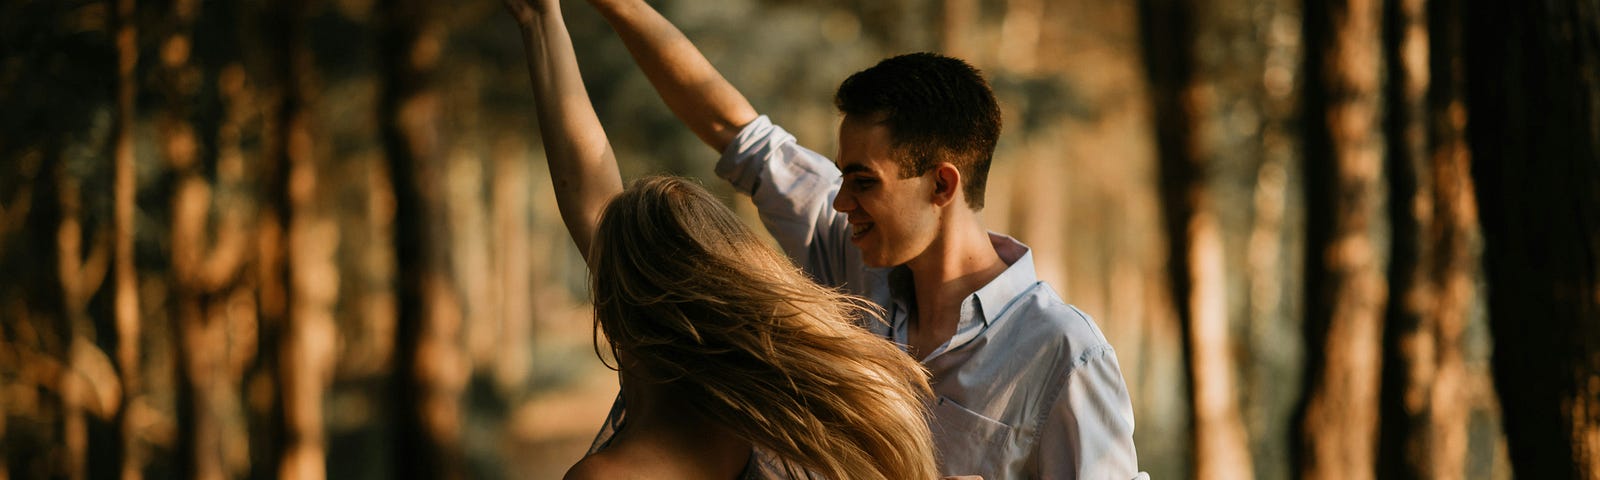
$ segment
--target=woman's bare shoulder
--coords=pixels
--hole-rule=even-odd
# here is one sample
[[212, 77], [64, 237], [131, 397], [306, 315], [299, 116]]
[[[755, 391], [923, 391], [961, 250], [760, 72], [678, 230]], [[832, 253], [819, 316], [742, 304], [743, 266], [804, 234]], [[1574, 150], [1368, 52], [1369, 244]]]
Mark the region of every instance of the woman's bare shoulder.
[[590, 480], [595, 479], [618, 478], [618, 474], [623, 472], [617, 470], [615, 463], [601, 455], [597, 454], [587, 456], [571, 467], [566, 473], [562, 480]]
[[635, 478], [640, 478], [638, 468], [630, 462], [621, 461], [616, 455], [608, 455], [612, 452], [599, 452], [585, 457], [567, 471], [564, 480], [630, 479]]

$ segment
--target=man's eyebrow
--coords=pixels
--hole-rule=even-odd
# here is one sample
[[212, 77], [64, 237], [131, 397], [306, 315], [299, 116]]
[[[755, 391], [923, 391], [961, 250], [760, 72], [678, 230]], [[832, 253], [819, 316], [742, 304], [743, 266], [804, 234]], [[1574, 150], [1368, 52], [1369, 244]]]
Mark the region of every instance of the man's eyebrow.
[[845, 166], [841, 168], [841, 175], [848, 175], [854, 173], [866, 173], [868, 174], [873, 173], [871, 169], [864, 165], [858, 163]]

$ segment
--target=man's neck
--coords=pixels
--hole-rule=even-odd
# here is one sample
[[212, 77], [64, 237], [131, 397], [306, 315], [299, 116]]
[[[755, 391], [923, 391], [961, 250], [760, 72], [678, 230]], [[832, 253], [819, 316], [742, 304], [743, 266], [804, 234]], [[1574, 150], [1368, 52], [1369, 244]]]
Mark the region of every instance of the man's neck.
[[925, 356], [952, 336], [960, 320], [961, 305], [964, 299], [1000, 275], [1007, 266], [994, 249], [987, 232], [969, 211], [961, 218], [945, 222], [945, 229], [926, 251], [906, 264], [912, 275], [916, 312], [912, 318], [910, 343], [919, 358]]

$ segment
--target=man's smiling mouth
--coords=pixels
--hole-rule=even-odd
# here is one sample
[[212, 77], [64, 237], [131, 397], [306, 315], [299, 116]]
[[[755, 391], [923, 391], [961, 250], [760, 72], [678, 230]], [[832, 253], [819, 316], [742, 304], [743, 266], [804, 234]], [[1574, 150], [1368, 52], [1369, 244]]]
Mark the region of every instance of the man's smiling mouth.
[[872, 232], [875, 226], [875, 223], [863, 223], [859, 224], [851, 224], [852, 231], [851, 240], [858, 240], [866, 234]]

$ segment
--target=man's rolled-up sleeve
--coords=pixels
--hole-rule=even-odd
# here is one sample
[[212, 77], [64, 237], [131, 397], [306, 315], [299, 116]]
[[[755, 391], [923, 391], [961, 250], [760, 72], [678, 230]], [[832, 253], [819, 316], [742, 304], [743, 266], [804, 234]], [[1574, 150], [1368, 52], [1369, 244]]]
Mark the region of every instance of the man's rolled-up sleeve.
[[1085, 360], [1071, 371], [1051, 408], [1047, 421], [1041, 426], [1038, 455], [1039, 479], [1110, 479], [1123, 480], [1148, 477], [1138, 471], [1137, 457], [1133, 439], [1134, 422], [1130, 398], [1113, 349], [1107, 344], [1086, 354]]
[[821, 283], [833, 286], [845, 286], [853, 266], [859, 271], [858, 254], [853, 259], [848, 249], [848, 225], [843, 216], [832, 208], [832, 202], [840, 187], [841, 175], [831, 160], [798, 144], [793, 136], [763, 115], [744, 127], [724, 151], [715, 169], [717, 175], [727, 180], [739, 191], [751, 197], [767, 230], [794, 261]]

